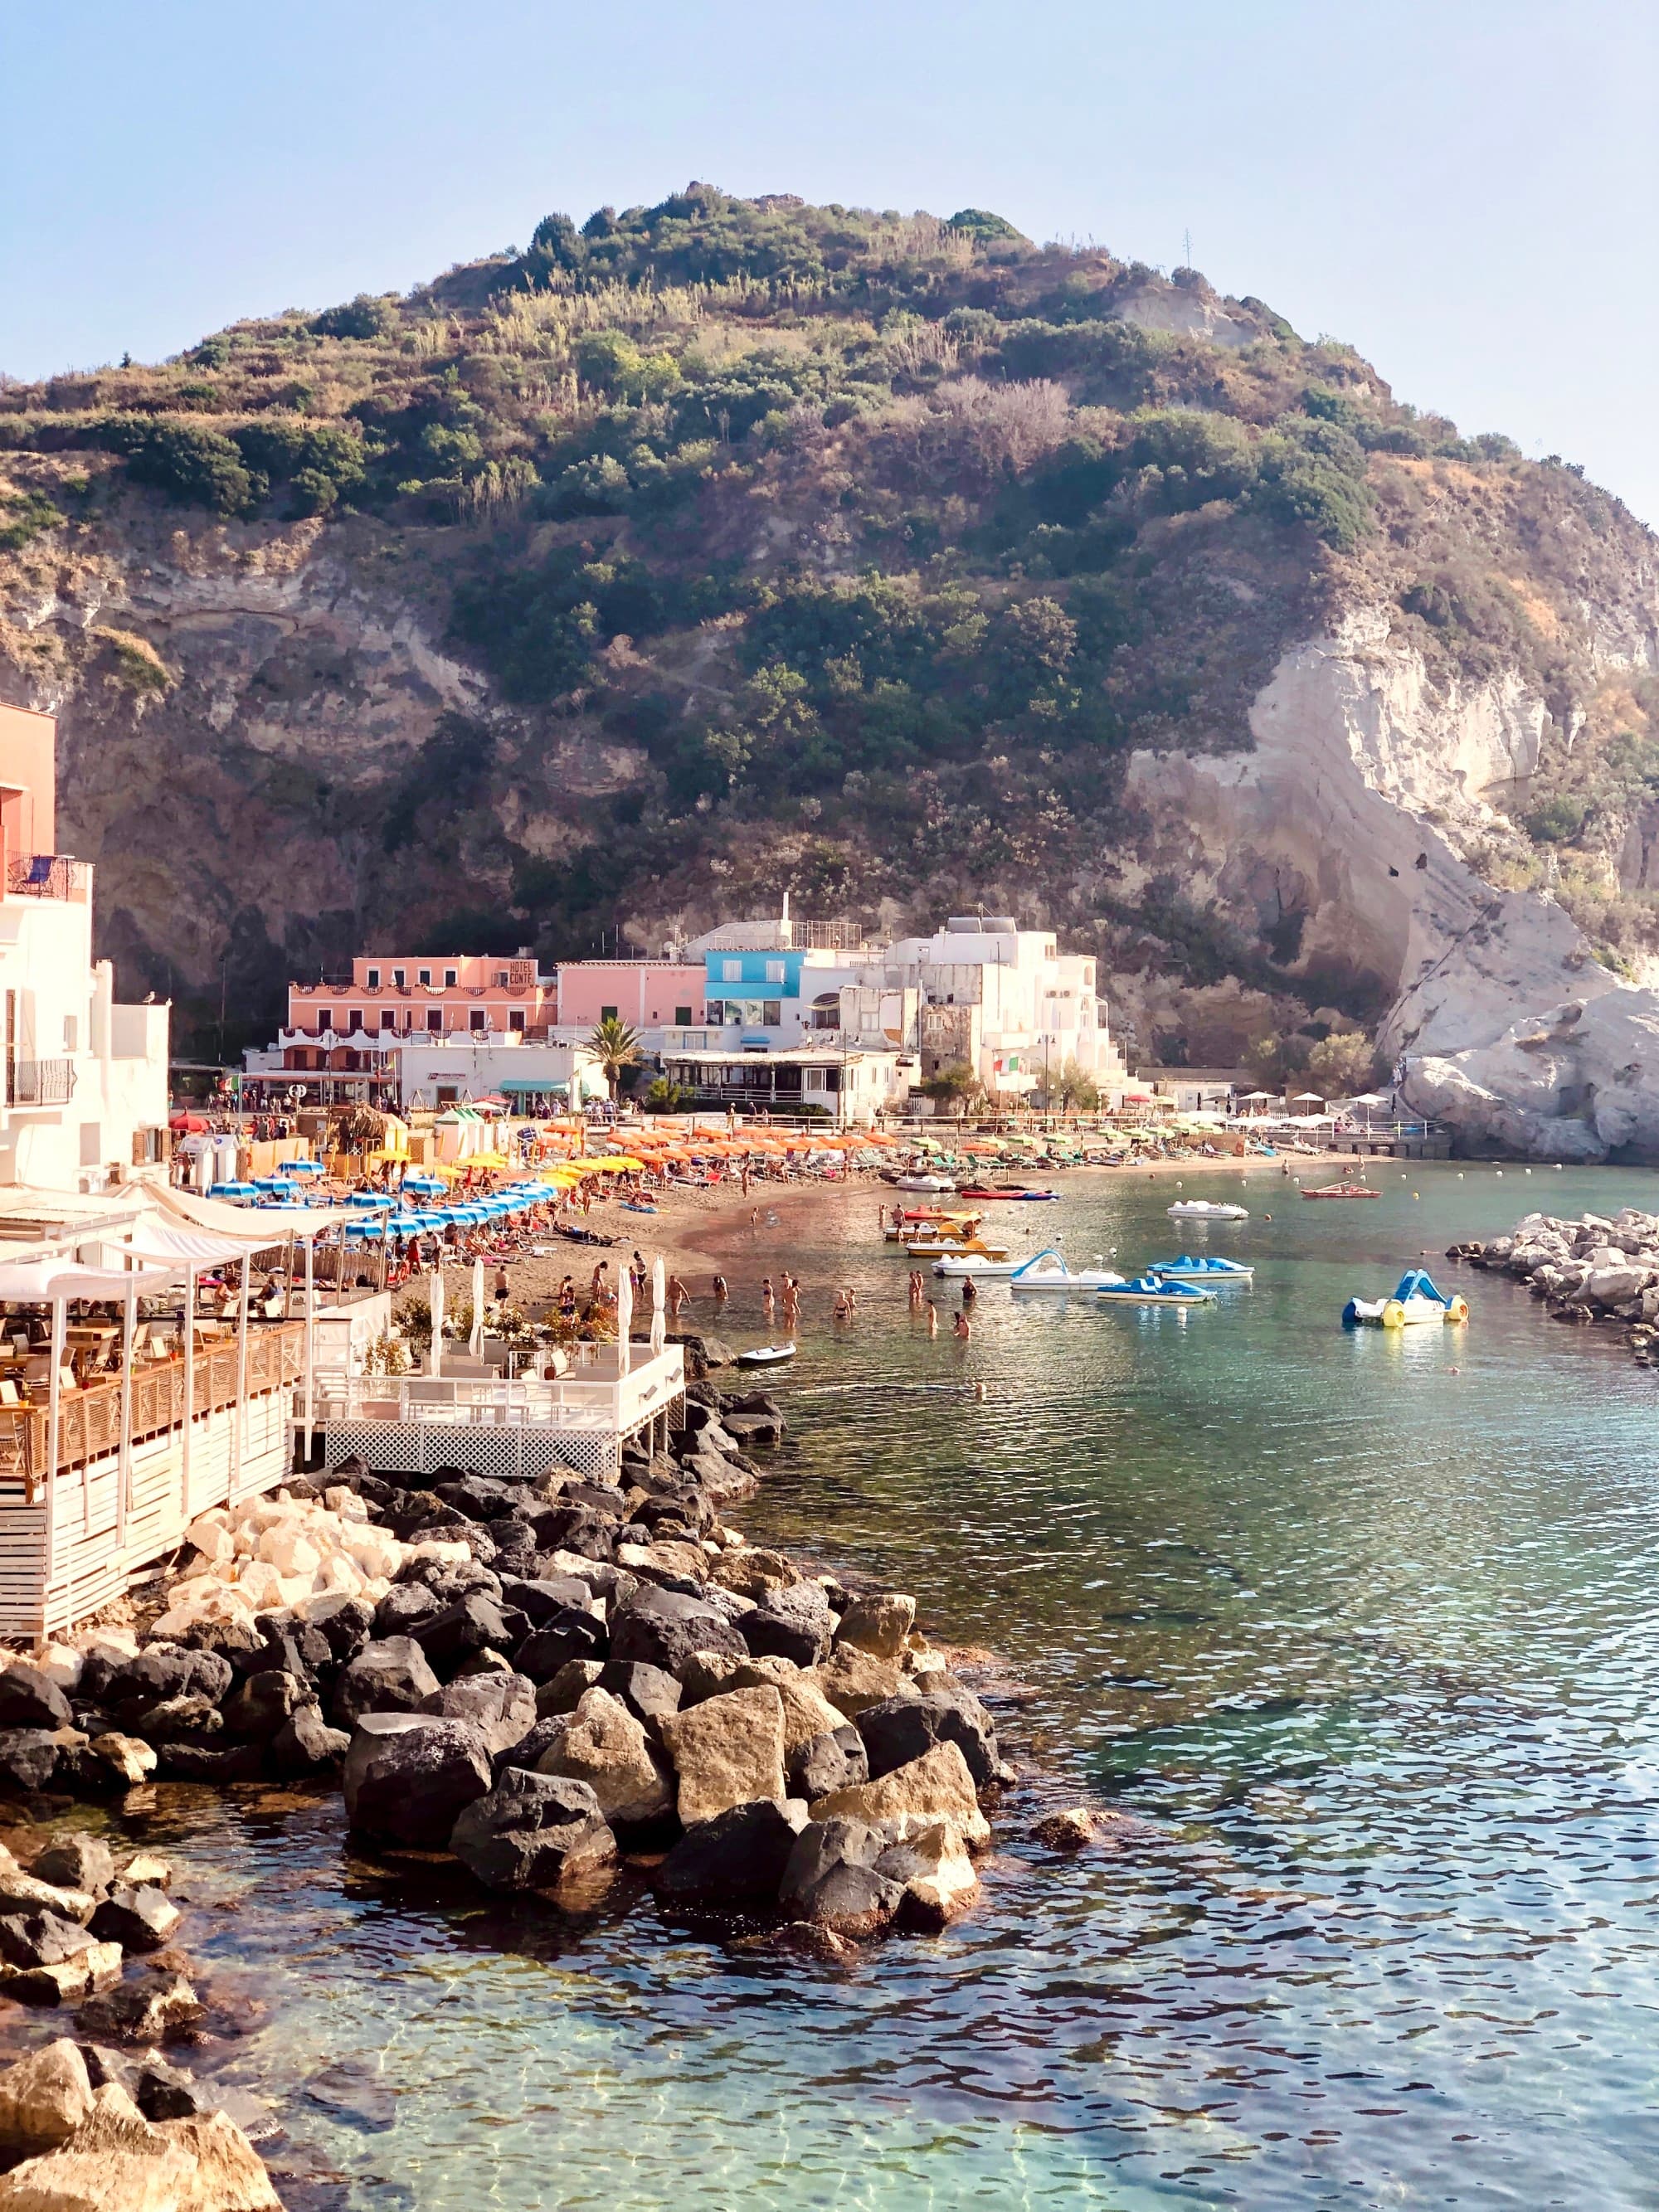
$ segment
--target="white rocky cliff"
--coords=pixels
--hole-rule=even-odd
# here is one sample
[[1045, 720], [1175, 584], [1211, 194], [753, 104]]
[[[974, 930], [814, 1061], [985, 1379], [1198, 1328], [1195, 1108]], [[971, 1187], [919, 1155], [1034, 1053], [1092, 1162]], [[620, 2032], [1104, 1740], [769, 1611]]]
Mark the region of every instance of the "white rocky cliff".
[[1577, 924], [1545, 892], [1498, 890], [1478, 874], [1468, 856], [1512, 833], [1491, 802], [1501, 787], [1533, 773], [1549, 726], [1546, 708], [1513, 675], [1434, 693], [1419, 655], [1390, 636], [1387, 611], [1366, 608], [1285, 654], [1252, 710], [1253, 753], [1219, 757], [1139, 752], [1132, 759], [1129, 793], [1146, 811], [1157, 866], [1177, 869], [1192, 894], [1252, 915], [1258, 930], [1299, 975], [1379, 986], [1389, 1004], [1380, 1041], [1404, 1063], [1403, 1096], [1411, 1107], [1449, 1123], [1464, 1146], [1517, 1151], [1540, 1158], [1597, 1159], [1625, 1149], [1659, 1154], [1659, 993], [1624, 984], [1597, 961]]

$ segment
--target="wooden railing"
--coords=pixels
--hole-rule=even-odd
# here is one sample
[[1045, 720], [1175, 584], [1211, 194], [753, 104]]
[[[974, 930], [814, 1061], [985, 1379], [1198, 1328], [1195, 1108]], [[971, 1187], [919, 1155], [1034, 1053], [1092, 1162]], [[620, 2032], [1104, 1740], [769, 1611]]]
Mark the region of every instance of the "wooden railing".
[[[62, 1395], [57, 1462], [60, 1471], [118, 1450], [122, 1434], [122, 1385], [118, 1376]], [[182, 1354], [167, 1360], [135, 1370], [131, 1383], [131, 1435], [135, 1442], [184, 1425], [186, 1378]], [[251, 1328], [247, 1342], [246, 1386], [250, 1398], [295, 1382], [303, 1373], [305, 1327], [296, 1322]], [[31, 1500], [47, 1465], [49, 1413], [44, 1402], [0, 1410], [0, 1474], [22, 1475]], [[191, 1412], [198, 1417], [236, 1405], [239, 1395], [239, 1354], [234, 1339], [198, 1352], [193, 1363]]]

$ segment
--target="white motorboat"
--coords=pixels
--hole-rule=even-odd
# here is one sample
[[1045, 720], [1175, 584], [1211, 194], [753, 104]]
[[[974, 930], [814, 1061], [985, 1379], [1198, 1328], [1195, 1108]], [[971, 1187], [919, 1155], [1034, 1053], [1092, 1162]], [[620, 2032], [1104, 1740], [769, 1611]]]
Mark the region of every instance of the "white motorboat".
[[737, 1352], [735, 1364], [740, 1366], [763, 1366], [782, 1364], [796, 1357], [797, 1346], [791, 1342], [767, 1345]]
[[1026, 1291], [1092, 1291], [1120, 1286], [1125, 1279], [1121, 1274], [1103, 1266], [1103, 1255], [1097, 1255], [1094, 1267], [1073, 1271], [1059, 1252], [1048, 1248], [1014, 1270], [1009, 1278], [1011, 1290]]
[[956, 1188], [955, 1183], [949, 1178], [929, 1173], [910, 1173], [894, 1177], [892, 1187], [904, 1191], [933, 1193], [950, 1193]]
[[1220, 1220], [1243, 1220], [1249, 1218], [1248, 1208], [1234, 1204], [1201, 1200], [1176, 1201], [1166, 1208], [1166, 1214], [1171, 1218], [1192, 1218]]

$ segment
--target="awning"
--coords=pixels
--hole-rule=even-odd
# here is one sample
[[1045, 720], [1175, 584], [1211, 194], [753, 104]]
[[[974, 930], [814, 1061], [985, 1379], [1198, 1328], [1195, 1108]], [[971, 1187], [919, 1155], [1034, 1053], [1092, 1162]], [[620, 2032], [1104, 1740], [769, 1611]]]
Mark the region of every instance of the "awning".
[[334, 1208], [295, 1206], [274, 1207], [258, 1212], [189, 1194], [168, 1186], [157, 1185], [148, 1194], [154, 1197], [158, 1212], [174, 1218], [185, 1227], [208, 1231], [234, 1243], [239, 1250], [270, 1249], [286, 1241], [290, 1235], [306, 1240], [338, 1226], [345, 1217]]
[[59, 1299], [106, 1301], [123, 1298], [130, 1292], [141, 1296], [151, 1296], [167, 1287], [173, 1278], [167, 1269], [126, 1270], [86, 1267], [67, 1260], [49, 1258], [40, 1261], [15, 1261], [0, 1265], [0, 1300], [48, 1303]]
[[181, 1272], [185, 1267], [240, 1263], [252, 1249], [246, 1240], [234, 1241], [209, 1232], [170, 1224], [151, 1215], [137, 1223], [120, 1242], [135, 1255]]

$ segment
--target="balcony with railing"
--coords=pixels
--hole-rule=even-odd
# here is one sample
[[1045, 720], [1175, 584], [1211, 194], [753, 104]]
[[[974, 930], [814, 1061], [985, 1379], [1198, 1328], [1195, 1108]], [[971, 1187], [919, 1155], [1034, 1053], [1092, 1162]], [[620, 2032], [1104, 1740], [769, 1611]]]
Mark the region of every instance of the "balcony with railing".
[[76, 1079], [74, 1061], [68, 1056], [40, 1060], [8, 1057], [5, 1065], [5, 1103], [9, 1106], [32, 1107], [66, 1104], [73, 1097]]
[[5, 882], [7, 896], [58, 900], [83, 904], [90, 902], [93, 875], [92, 864], [61, 855], [9, 853], [5, 859]]

